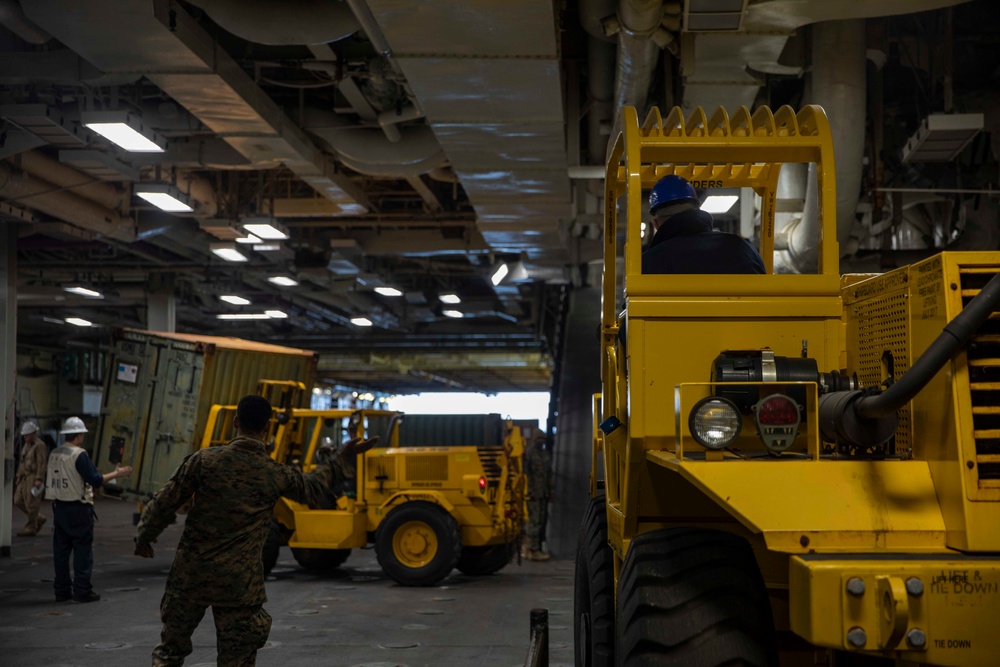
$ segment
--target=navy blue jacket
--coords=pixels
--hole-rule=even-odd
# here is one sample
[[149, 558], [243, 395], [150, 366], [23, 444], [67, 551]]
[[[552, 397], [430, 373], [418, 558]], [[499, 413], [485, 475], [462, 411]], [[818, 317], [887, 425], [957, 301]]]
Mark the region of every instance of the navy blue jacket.
[[766, 272], [762, 259], [752, 244], [738, 235], [714, 231], [712, 215], [697, 209], [693, 209], [674, 215], [662, 224], [642, 255], [642, 273], [647, 274], [762, 274]]

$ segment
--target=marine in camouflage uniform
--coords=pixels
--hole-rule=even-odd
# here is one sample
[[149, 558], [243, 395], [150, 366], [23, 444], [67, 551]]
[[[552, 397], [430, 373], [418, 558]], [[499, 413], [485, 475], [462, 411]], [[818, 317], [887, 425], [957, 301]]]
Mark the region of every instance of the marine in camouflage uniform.
[[20, 457], [15, 480], [13, 499], [14, 506], [27, 514], [28, 519], [24, 528], [18, 532], [16, 536], [35, 536], [47, 518], [39, 514], [44, 494], [48, 456], [48, 449], [44, 441], [37, 437], [38, 426], [30, 421], [24, 423], [21, 432], [23, 443], [20, 450]]
[[528, 549], [526, 556], [529, 560], [549, 561], [550, 555], [542, 549], [547, 515], [547, 510], [552, 490], [551, 452], [544, 448], [546, 438], [543, 432], [537, 431], [525, 448], [524, 465], [528, 488], [528, 525], [527, 529]]
[[[184, 658], [192, 652], [191, 635], [211, 606], [216, 626], [219, 667], [254, 666], [257, 652], [266, 642], [272, 619], [261, 606], [266, 600], [261, 552], [270, 524], [274, 505], [281, 496], [306, 504], [316, 503], [331, 486], [354, 474], [340, 455], [308, 474], [270, 459], [262, 434], [239, 426], [239, 407], [237, 414], [237, 437], [225, 446], [203, 449], [188, 457], [143, 511], [136, 536], [136, 555], [152, 557], [152, 542], [174, 519], [179, 508], [192, 502], [168, 577], [160, 609], [163, 625], [160, 644], [153, 650], [153, 667], [182, 665]], [[253, 402], [259, 410], [263, 400], [269, 417], [271, 409], [264, 398], [253, 396]]]

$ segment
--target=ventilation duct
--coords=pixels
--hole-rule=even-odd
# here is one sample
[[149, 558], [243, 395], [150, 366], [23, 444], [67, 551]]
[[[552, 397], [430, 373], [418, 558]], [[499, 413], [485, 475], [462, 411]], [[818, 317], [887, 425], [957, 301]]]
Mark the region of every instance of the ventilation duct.
[[305, 135], [181, 6], [168, 0], [153, 0], [151, 13], [148, 0], [104, 0], [100, 14], [75, 0], [34, 0], [25, 8], [28, 16], [89, 62], [106, 72], [140, 72], [231, 145], [259, 169], [285, 166], [330, 201], [368, 204], [364, 194], [349, 179], [335, 172], [332, 164]]
[[0, 0], [0, 23], [23, 40], [33, 44], [40, 45], [47, 44], [53, 37], [47, 33], [26, 17], [19, 0]]
[[0, 197], [31, 208], [56, 218], [67, 221], [103, 236], [130, 242], [135, 239], [135, 225], [131, 219], [90, 199], [78, 195], [49, 181], [44, 180], [26, 172], [16, 172], [7, 162], [0, 162]]
[[189, 0], [190, 4], [200, 8], [218, 25], [229, 32], [250, 42], [268, 45], [283, 45], [320, 44], [338, 41], [358, 32], [359, 26], [351, 9], [343, 2], [332, 0], [282, 0], [278, 12], [274, 0]]

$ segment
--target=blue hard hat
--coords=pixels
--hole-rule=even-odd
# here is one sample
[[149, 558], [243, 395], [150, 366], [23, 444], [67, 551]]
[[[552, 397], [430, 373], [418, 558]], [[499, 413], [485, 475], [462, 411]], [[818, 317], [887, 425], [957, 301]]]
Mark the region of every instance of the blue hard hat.
[[652, 189], [649, 198], [649, 208], [651, 215], [659, 208], [668, 204], [688, 202], [698, 205], [699, 201], [695, 190], [690, 183], [680, 176], [668, 175], [659, 180]]

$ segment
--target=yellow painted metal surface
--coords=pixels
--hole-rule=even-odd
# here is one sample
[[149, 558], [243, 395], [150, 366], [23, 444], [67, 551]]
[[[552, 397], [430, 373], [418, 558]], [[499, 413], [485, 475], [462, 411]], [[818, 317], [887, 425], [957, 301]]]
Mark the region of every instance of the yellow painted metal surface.
[[[993, 460], [1000, 447], [994, 424], [1000, 424], [1000, 387], [989, 381], [1000, 367], [997, 351], [1000, 347], [997, 324], [992, 321], [983, 326], [966, 349], [960, 351], [899, 414], [900, 424], [895, 440], [896, 448], [928, 463], [945, 522], [948, 547], [966, 551], [1000, 551], [1000, 471]], [[848, 366], [857, 369], [864, 386], [876, 385], [884, 379], [883, 355], [888, 349], [893, 355], [897, 377], [908, 369], [941, 332], [945, 325], [962, 311], [963, 303], [978, 293], [978, 288], [1000, 270], [1000, 254], [985, 252], [943, 253], [902, 269], [846, 285], [844, 295], [848, 341], [847, 352]]]
[[769, 549], [788, 553], [825, 552], [853, 552], [865, 550], [910, 551], [941, 551], [945, 549], [945, 528], [928, 464], [923, 461], [767, 460], [679, 461], [673, 452], [647, 452], [648, 461], [679, 474], [725, 508], [752, 532], [763, 534]]
[[1000, 615], [1000, 560], [964, 558], [956, 554], [918, 557], [899, 554], [892, 558], [877, 559], [799, 556], [791, 558], [789, 588], [791, 630], [814, 644], [854, 652], [863, 652], [917, 663], [961, 667], [991, 667], [997, 664], [995, 619]]
[[[802, 431], [787, 456], [764, 455], [751, 415], [743, 415], [744, 431], [730, 452], [709, 452], [693, 444], [686, 421], [694, 401], [710, 392], [711, 362], [724, 350], [770, 350], [777, 356], [814, 358], [820, 371], [856, 375], [862, 387], [877, 387], [904, 374], [987, 280], [1000, 271], [1000, 252], [945, 253], [882, 275], [838, 275], [833, 148], [824, 112], [817, 107], [787, 108], [692, 113], [686, 117], [676, 108], [664, 117], [655, 109], [642, 125], [633, 109], [623, 109], [622, 130], [610, 143], [605, 184], [604, 271], [600, 358], [603, 392], [595, 403], [595, 425], [615, 416], [623, 425], [607, 434], [595, 428], [591, 495], [598, 494], [598, 471], [603, 467], [610, 547], [615, 554], [615, 580], [634, 536], [668, 526], [716, 526], [751, 536], [760, 562], [768, 562], [768, 584], [777, 608], [788, 609], [792, 630], [820, 647], [877, 652], [910, 662], [946, 665], [993, 665], [1000, 642], [990, 628], [1000, 609], [1000, 331], [998, 312], [899, 414], [899, 426], [887, 457], [866, 461], [819, 439], [816, 388], [812, 385], [802, 413]], [[759, 247], [768, 273], [764, 275], [641, 275], [643, 192], [669, 173], [712, 183], [706, 187], [751, 187], [761, 198]], [[812, 275], [774, 275], [775, 190], [782, 163], [815, 163], [819, 188], [818, 264]], [[852, 576], [864, 581], [867, 593], [856, 597], [844, 591]], [[624, 226], [624, 282], [619, 282], [618, 231]], [[916, 575], [926, 584], [926, 594], [914, 595], [905, 582]], [[787, 582], [774, 575], [774, 564], [790, 561]], [[847, 640], [854, 627], [865, 628], [864, 642]]]

